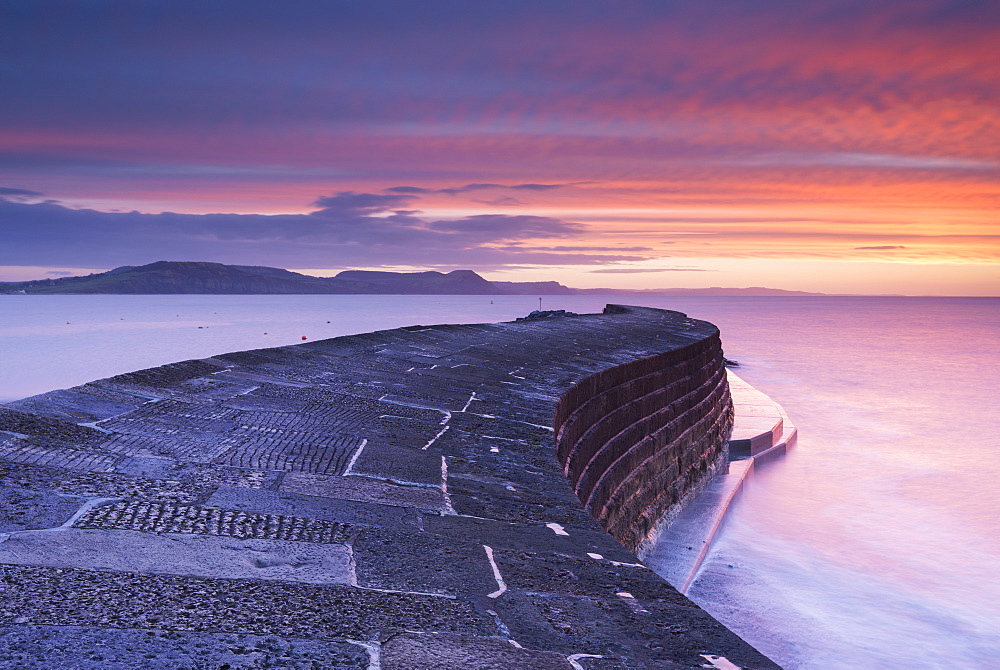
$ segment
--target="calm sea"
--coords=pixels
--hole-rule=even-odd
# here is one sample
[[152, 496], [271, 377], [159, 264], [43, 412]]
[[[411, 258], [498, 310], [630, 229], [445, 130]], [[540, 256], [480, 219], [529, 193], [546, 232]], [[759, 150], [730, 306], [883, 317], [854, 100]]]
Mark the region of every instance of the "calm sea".
[[[728, 356], [742, 362], [739, 374], [783, 405], [800, 429], [799, 445], [787, 458], [759, 472], [728, 522], [720, 541], [688, 595], [788, 669], [947, 668], [1000, 668], [1000, 399], [1000, 299], [842, 298], [664, 298], [543, 297], [543, 308], [593, 312], [611, 300], [675, 309], [719, 325]], [[539, 306], [535, 296], [0, 296], [0, 402], [144, 367], [242, 349], [274, 346], [405, 325], [509, 320]]]

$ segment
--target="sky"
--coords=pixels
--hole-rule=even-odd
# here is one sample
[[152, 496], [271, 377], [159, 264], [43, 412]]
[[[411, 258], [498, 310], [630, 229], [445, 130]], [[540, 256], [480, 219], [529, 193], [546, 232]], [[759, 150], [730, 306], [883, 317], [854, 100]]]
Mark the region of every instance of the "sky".
[[345, 269], [472, 269], [495, 281], [557, 280], [572, 286], [627, 288], [756, 286], [835, 293], [1000, 296], [1000, 4], [994, 0], [549, 1], [204, 0], [200, 1], [4, 0], [0, 10], [0, 281], [65, 276], [163, 260], [196, 260], [281, 267], [328, 276]]

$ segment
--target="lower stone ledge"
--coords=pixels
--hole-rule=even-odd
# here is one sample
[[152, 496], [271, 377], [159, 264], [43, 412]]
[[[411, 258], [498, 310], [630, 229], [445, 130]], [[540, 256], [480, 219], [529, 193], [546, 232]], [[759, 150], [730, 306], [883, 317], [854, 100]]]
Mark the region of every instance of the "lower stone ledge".
[[[680, 512], [676, 517], [663, 525], [658, 534], [638, 552], [643, 560], [657, 567], [657, 572], [682, 593], [686, 594], [724, 526], [728, 515], [739, 499], [746, 484], [757, 469], [784, 455], [796, 442], [797, 431], [781, 406], [728, 370], [730, 384], [735, 400], [734, 434], [740, 441], [712, 479]], [[743, 453], [744, 442], [762, 445], [751, 455]], [[758, 420], [763, 416], [769, 417], [762, 423]], [[754, 426], [760, 426], [759, 432], [754, 431]]]

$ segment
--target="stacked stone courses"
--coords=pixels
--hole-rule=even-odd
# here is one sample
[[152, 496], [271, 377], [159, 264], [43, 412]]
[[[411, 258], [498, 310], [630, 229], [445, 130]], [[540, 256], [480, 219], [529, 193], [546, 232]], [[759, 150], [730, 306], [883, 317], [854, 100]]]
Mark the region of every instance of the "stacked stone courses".
[[675, 513], [683, 499], [690, 496], [720, 466], [725, 456], [724, 448], [732, 422], [732, 406], [725, 378], [725, 369], [719, 357], [720, 346], [717, 335], [676, 350], [612, 368], [589, 377], [564, 395], [556, 411], [557, 454], [575, 491], [590, 513], [617, 539], [630, 549], [638, 549], [657, 525]]
[[160, 366], [0, 405], [0, 669], [250, 668], [487, 669], [777, 668], [772, 663], [646, 568], [635, 555], [725, 461], [733, 414], [717, 328], [677, 312], [609, 305], [605, 313], [496, 324], [416, 326]]

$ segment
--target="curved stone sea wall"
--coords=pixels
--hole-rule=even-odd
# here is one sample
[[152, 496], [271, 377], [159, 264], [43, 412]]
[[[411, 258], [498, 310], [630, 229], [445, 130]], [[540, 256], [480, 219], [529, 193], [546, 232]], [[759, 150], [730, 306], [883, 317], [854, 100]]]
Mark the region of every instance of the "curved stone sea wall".
[[243, 668], [618, 670], [703, 667], [772, 669], [776, 666], [641, 563], [633, 551], [656, 523], [707, 478], [721, 454], [731, 415], [716, 327], [677, 312], [610, 306], [606, 313], [493, 324], [418, 326], [217, 356], [141, 370], [0, 406], [0, 668], [35, 670], [226, 667]]
[[728, 387], [720, 339], [717, 332], [687, 346], [606, 369], [582, 380], [560, 398], [555, 415], [556, 451], [568, 479], [586, 509], [622, 544], [637, 551], [656, 529], [678, 513], [685, 500], [695, 493], [727, 458], [726, 446], [733, 423], [733, 406]]

